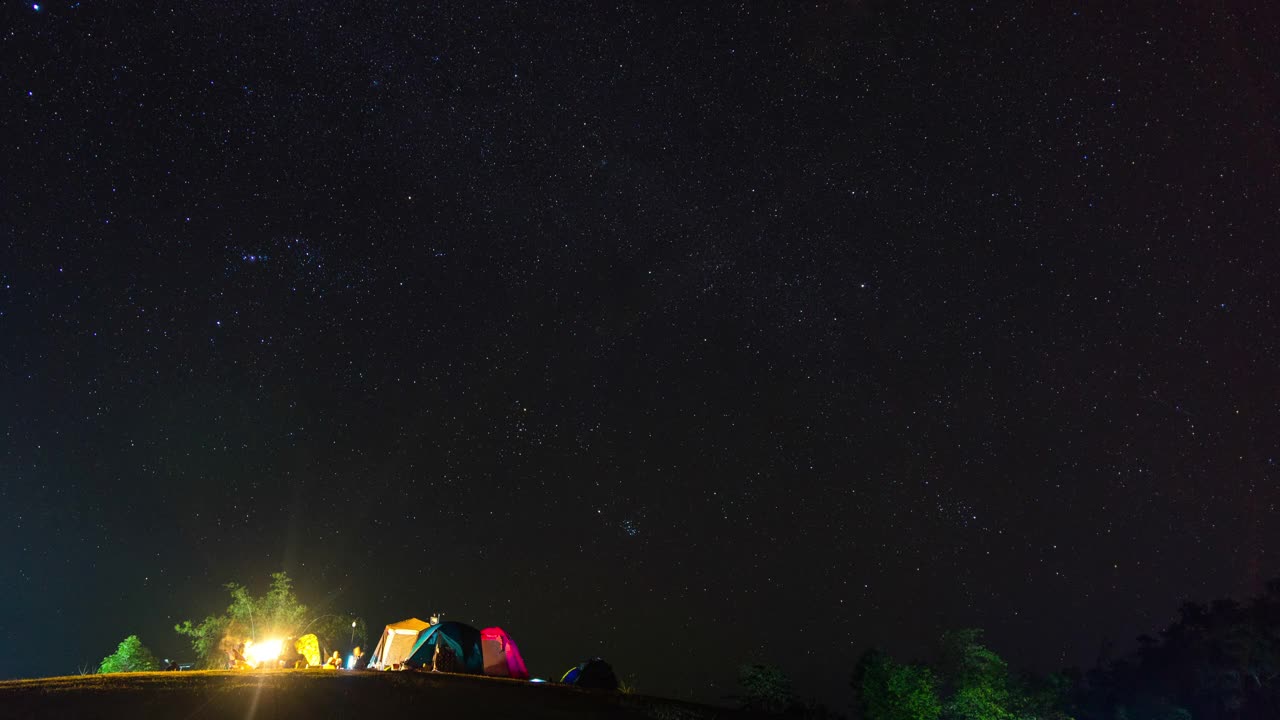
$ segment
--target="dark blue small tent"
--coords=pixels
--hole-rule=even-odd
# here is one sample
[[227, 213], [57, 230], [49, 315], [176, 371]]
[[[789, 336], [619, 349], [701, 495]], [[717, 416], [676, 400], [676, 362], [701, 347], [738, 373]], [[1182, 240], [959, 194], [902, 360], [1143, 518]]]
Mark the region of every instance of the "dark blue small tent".
[[429, 627], [420, 634], [407, 660], [415, 665], [430, 667], [438, 643], [451, 650], [457, 662], [457, 671], [466, 673], [483, 674], [484, 670], [480, 631], [466, 624], [451, 621], [447, 621]]
[[597, 657], [582, 663], [566, 672], [561, 679], [563, 683], [585, 688], [611, 690], [618, 690], [618, 680], [612, 668], [606, 661]]

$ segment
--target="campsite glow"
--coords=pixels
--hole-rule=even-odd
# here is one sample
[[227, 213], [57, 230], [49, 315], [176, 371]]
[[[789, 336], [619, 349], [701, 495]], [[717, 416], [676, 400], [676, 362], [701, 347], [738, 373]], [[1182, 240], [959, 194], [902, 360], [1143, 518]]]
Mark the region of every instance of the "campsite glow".
[[256, 667], [265, 662], [275, 663], [281, 652], [284, 642], [279, 638], [266, 640], [259, 642], [247, 641], [244, 651], [245, 657], [249, 664]]

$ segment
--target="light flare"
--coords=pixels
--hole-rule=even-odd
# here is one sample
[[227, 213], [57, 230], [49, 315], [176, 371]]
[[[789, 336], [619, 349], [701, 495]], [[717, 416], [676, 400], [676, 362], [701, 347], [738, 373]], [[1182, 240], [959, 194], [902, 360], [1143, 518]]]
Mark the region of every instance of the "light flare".
[[253, 667], [257, 667], [264, 663], [270, 663], [273, 667], [279, 658], [284, 642], [280, 639], [269, 639], [259, 642], [247, 641], [243, 652], [247, 662]]

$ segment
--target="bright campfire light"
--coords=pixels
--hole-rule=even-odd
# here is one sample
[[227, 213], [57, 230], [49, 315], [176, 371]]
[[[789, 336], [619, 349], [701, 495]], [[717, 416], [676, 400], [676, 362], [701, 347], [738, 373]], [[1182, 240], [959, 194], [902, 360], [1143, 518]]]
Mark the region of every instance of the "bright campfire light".
[[269, 663], [274, 666], [283, 646], [283, 641], [279, 639], [270, 639], [259, 642], [247, 641], [244, 650], [244, 656], [249, 664], [256, 667], [265, 662]]

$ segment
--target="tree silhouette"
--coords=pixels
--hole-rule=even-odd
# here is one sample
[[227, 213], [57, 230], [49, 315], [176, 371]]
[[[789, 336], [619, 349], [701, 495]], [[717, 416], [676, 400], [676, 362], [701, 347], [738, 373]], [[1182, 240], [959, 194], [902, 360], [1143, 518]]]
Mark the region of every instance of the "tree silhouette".
[[739, 671], [739, 683], [743, 691], [740, 699], [744, 709], [766, 713], [781, 713], [787, 711], [795, 702], [796, 698], [792, 688], [791, 680], [777, 667], [763, 664], [743, 665]]

